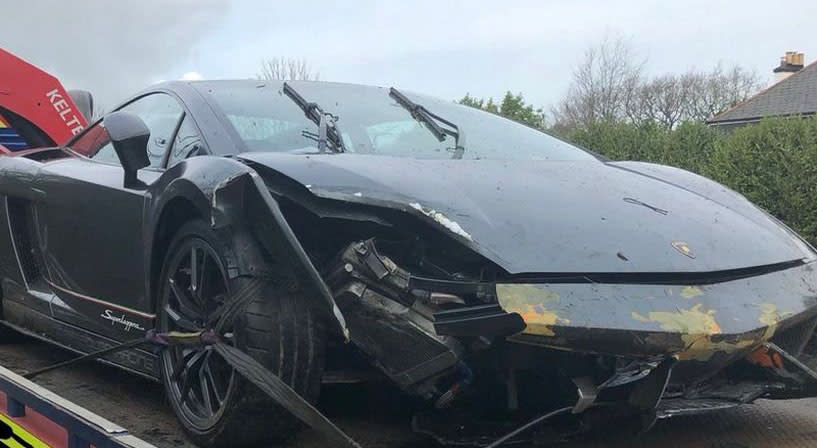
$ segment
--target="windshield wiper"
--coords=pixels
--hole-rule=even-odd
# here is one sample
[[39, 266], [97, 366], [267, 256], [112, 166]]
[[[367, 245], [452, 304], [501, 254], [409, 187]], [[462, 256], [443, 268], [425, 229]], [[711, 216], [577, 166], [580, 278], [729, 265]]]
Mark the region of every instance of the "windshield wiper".
[[326, 151], [327, 143], [331, 144], [333, 151], [338, 152], [345, 152], [346, 149], [339, 129], [336, 123], [339, 117], [325, 111], [316, 103], [307, 101], [291, 86], [285, 82], [283, 84], [283, 93], [295, 102], [302, 110], [307, 118], [318, 126], [319, 130], [317, 134], [305, 130], [301, 132], [303, 136], [317, 141], [318, 145], [318, 150], [322, 153]]
[[[453, 158], [458, 159], [462, 158], [463, 153], [465, 149], [464, 143], [465, 139], [464, 131], [460, 130], [458, 126], [451, 122], [431, 112], [422, 105], [415, 103], [394, 87], [390, 87], [389, 96], [393, 98], [404, 108], [409, 111], [413, 118], [422, 122], [429, 131], [441, 142], [445, 141], [446, 136], [452, 136], [455, 140], [455, 152]], [[439, 123], [445, 124], [448, 128], [441, 127]]]

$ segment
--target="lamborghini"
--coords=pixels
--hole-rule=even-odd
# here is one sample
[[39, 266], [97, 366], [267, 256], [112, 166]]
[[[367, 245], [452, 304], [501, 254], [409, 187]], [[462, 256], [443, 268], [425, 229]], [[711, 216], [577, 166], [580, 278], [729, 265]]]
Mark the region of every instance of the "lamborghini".
[[[82, 354], [106, 348], [153, 331], [218, 331], [219, 337], [253, 357], [311, 403], [338, 372], [370, 371], [421, 403], [415, 427], [445, 443], [480, 442], [497, 421], [501, 428], [567, 405], [575, 427], [617, 421], [645, 431], [659, 418], [726, 408], [765, 398], [817, 396], [814, 332], [817, 321], [817, 278], [814, 249], [790, 229], [734, 191], [698, 175], [676, 168], [641, 162], [615, 162], [538, 130], [487, 112], [399, 89], [323, 82], [235, 80], [166, 82], [144, 90], [58, 146], [12, 151], [0, 157], [0, 321], [0, 334], [21, 330]], [[242, 446], [284, 439], [299, 429], [298, 421], [246, 381], [209, 347], [175, 347], [159, 352], [144, 347], [105, 357], [105, 362], [163, 382], [171, 406], [190, 438], [203, 447]], [[236, 291], [253, 295], [245, 308], [226, 325], [216, 325]], [[256, 278], [269, 280], [252, 289]]]

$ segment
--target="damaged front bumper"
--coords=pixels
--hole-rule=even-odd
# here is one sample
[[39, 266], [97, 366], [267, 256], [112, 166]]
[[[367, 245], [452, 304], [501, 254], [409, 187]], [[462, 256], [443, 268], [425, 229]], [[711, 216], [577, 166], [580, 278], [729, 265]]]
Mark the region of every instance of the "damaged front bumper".
[[682, 362], [678, 369], [687, 371], [683, 377], [677, 372], [674, 381], [689, 382], [697, 375], [705, 376], [743, 357], [767, 341], [780, 342], [781, 347], [797, 355], [809, 338], [817, 317], [817, 275], [812, 262], [761, 275], [716, 283], [679, 285], [519, 283], [497, 285], [498, 303], [505, 312], [520, 314], [526, 324], [525, 331], [511, 338], [516, 341], [564, 350], [629, 357], [676, 356]]
[[[555, 388], [572, 389], [563, 404], [573, 405], [574, 413], [581, 413], [600, 404], [623, 403], [627, 409], [646, 416], [645, 427], [657, 418], [716, 409], [749, 402], [760, 397], [808, 396], [817, 393], [817, 372], [800, 357], [817, 350], [807, 348], [817, 322], [817, 277], [812, 264], [802, 263], [758, 275], [696, 283], [662, 285], [548, 281], [500, 282], [432, 279], [416, 276], [377, 251], [373, 239], [352, 244], [341, 254], [326, 278], [348, 323], [352, 340], [384, 374], [407, 391], [448, 404], [453, 391], [474, 381], [473, 365], [477, 383], [489, 363], [506, 387], [507, 411], [521, 407], [514, 371], [526, 369], [550, 370], [568, 381], [565, 385], [549, 380], [538, 385], [554, 388], [544, 395], [566, 396]], [[729, 369], [742, 362], [747, 374], [734, 375]]]
[[[800, 264], [760, 275], [704, 284], [662, 285], [575, 283], [513, 283], [497, 285], [497, 302], [505, 312], [520, 314], [527, 325], [524, 331], [510, 337], [512, 341], [566, 351], [614, 356], [620, 360], [629, 360], [626, 368], [619, 369], [597, 388], [602, 391], [626, 385], [633, 388], [627, 395], [628, 404], [660, 418], [718, 410], [752, 402], [759, 398], [795, 398], [817, 395], [817, 342], [814, 337], [817, 324], [817, 273], [812, 262]], [[645, 394], [639, 390], [662, 383], [663, 387]], [[663, 364], [673, 358], [672, 365]]]

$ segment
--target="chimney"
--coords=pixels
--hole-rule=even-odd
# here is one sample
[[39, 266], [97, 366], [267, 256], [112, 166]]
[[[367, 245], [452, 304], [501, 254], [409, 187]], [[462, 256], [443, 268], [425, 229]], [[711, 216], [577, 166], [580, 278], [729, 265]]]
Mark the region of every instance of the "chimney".
[[775, 82], [779, 82], [785, 79], [792, 74], [801, 70], [804, 66], [804, 54], [794, 51], [787, 51], [784, 56], [780, 58], [780, 65], [773, 70], [775, 74]]

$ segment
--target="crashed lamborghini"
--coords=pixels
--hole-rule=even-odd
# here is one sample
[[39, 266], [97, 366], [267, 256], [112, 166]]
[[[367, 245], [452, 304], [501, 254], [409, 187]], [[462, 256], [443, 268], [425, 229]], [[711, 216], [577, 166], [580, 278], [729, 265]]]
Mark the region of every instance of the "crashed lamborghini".
[[[659, 418], [726, 408], [764, 398], [817, 396], [817, 345], [812, 342], [817, 319], [815, 250], [780, 222], [726, 187], [681, 169], [639, 162], [613, 162], [544, 133], [493, 114], [397, 89], [321, 82], [239, 81], [166, 82], [142, 92], [59, 147], [18, 151], [0, 158], [0, 274], [2, 278], [2, 319], [5, 324], [85, 354], [154, 332], [208, 332], [252, 357], [309, 402], [315, 402], [322, 383], [369, 369], [421, 403], [413, 426], [444, 443], [487, 445], [495, 437], [556, 410], [564, 432], [606, 424], [644, 432]], [[287, 437], [300, 427], [296, 419], [250, 384], [207, 344], [190, 344], [157, 351], [142, 347], [106, 357], [105, 361], [164, 382], [170, 404], [190, 437], [201, 446], [240, 446]], [[238, 293], [251, 298], [236, 313], [230, 298]]]

